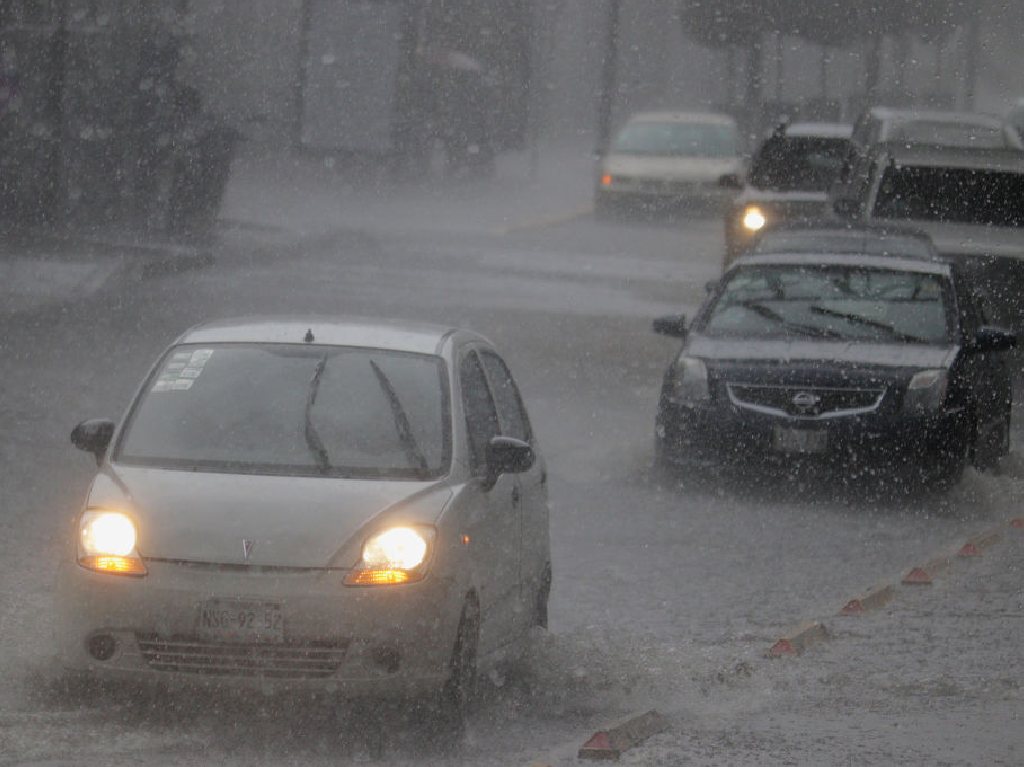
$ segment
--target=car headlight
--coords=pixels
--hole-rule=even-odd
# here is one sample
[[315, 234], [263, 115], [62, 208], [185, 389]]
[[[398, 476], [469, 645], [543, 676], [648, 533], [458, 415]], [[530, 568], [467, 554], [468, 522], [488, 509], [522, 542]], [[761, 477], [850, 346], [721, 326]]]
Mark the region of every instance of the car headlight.
[[137, 537], [136, 525], [130, 517], [122, 512], [102, 510], [86, 510], [80, 519], [78, 540], [79, 564], [89, 569], [101, 572], [132, 575], [145, 575], [147, 570], [136, 549]]
[[692, 405], [709, 398], [708, 374], [705, 363], [699, 359], [688, 357], [680, 357], [673, 366], [670, 372], [669, 400], [676, 404]]
[[363, 545], [361, 561], [345, 578], [346, 585], [358, 585], [363, 586], [404, 584], [422, 580], [425, 576], [435, 532], [432, 527], [392, 527], [372, 536]]
[[947, 371], [940, 369], [932, 369], [918, 372], [913, 376], [908, 385], [904, 400], [904, 411], [918, 413], [931, 412], [941, 409], [945, 401], [948, 385], [948, 378]]
[[742, 225], [747, 231], [752, 233], [757, 232], [764, 228], [767, 224], [767, 220], [763, 211], [754, 205], [745, 209], [742, 220]]

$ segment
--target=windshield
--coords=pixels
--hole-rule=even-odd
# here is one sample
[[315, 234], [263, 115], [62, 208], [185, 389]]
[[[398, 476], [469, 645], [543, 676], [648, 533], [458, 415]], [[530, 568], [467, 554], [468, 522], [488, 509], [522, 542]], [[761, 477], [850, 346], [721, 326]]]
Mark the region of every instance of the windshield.
[[933, 221], [1005, 227], [1024, 227], [1024, 173], [1001, 172], [994, 170], [911, 166], [907, 167], [889, 167], [884, 171], [874, 208], [874, 217], [884, 219]]
[[781, 191], [827, 191], [843, 166], [850, 144], [846, 139], [790, 137], [772, 137], [765, 142], [754, 158], [750, 173], [750, 184], [757, 188]]
[[125, 464], [201, 470], [365, 478], [425, 479], [443, 474], [448, 468], [450, 444], [444, 364], [438, 357], [343, 347], [232, 344], [175, 347], [165, 358], [134, 409], [115, 460]]
[[1006, 132], [999, 127], [943, 121], [912, 120], [898, 123], [892, 126], [889, 139], [898, 142], [933, 144], [943, 146], [997, 149], [1015, 147], [1010, 141]]
[[702, 332], [711, 336], [795, 340], [816, 338], [836, 341], [941, 345], [951, 343], [948, 281], [940, 275], [846, 266], [739, 266], [727, 281], [706, 319]]
[[737, 134], [735, 126], [715, 123], [638, 121], [628, 124], [614, 142], [613, 151], [622, 154], [711, 158], [720, 157], [731, 157], [737, 154]]

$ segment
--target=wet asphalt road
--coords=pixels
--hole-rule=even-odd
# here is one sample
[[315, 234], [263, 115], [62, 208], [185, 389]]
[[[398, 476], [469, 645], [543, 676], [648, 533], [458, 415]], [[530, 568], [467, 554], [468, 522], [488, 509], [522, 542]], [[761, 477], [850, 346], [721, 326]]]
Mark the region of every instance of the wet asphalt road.
[[[808, 615], [830, 612], [852, 594], [961, 536], [1008, 515], [1008, 478], [969, 475], [948, 497], [874, 498], [824, 476], [752, 485], [735, 476], [683, 486], [651, 475], [652, 427], [660, 378], [676, 344], [649, 332], [652, 317], [681, 310], [692, 314], [720, 265], [721, 229], [715, 220], [687, 217], [651, 222], [604, 223], [584, 217], [563, 223], [489, 235], [340, 230], [304, 243], [244, 229], [227, 231], [212, 266], [122, 283], [81, 303], [6, 319], [0, 352], [2, 493], [0, 515], [0, 764], [78, 764], [91, 755], [106, 764], [227, 764], [325, 764], [353, 758], [383, 764], [515, 764], [622, 712], [655, 704], [673, 711], [705, 707], [723, 670], [763, 650], [782, 628]], [[324, 702], [173, 697], [168, 703], [116, 692], [84, 703], [60, 695], [51, 658], [52, 588], [56, 560], [91, 473], [91, 460], [68, 445], [70, 426], [86, 417], [115, 417], [126, 407], [137, 383], [159, 351], [186, 327], [211, 318], [255, 314], [342, 314], [405, 318], [469, 326], [491, 338], [503, 351], [521, 386], [550, 468], [554, 573], [550, 636], [538, 637], [530, 670], [489, 690], [458, 755], [435, 750], [417, 722], [399, 722], [383, 732], [350, 721]]]

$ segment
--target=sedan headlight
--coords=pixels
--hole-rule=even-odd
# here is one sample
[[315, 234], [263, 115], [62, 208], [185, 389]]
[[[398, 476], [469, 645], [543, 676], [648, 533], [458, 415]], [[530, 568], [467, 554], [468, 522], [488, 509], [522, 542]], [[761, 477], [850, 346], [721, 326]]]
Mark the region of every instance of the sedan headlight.
[[759, 231], [765, 227], [767, 223], [767, 219], [763, 211], [759, 208], [755, 206], [749, 206], [744, 212], [742, 220], [743, 227], [750, 233], [754, 233]]
[[708, 373], [705, 363], [699, 359], [688, 357], [680, 357], [673, 366], [670, 372], [670, 386], [668, 394], [670, 401], [676, 404], [691, 405], [709, 399]]
[[904, 410], [913, 413], [920, 413], [933, 412], [941, 409], [945, 402], [948, 385], [948, 378], [947, 371], [940, 369], [919, 371], [910, 379], [904, 399]]
[[404, 584], [422, 580], [425, 576], [435, 532], [432, 527], [393, 527], [374, 535], [364, 543], [361, 560], [345, 578], [345, 584], [363, 586]]
[[136, 549], [137, 537], [136, 525], [130, 517], [122, 512], [101, 510], [86, 510], [80, 519], [78, 540], [79, 564], [89, 569], [101, 572], [134, 575], [145, 575], [147, 570]]

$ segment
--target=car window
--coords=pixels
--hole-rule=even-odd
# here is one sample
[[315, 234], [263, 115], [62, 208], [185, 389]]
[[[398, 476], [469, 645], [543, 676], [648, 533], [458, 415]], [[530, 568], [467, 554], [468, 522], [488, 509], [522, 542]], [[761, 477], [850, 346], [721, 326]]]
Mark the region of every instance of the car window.
[[481, 473], [486, 467], [486, 454], [487, 446], [492, 438], [501, 434], [496, 410], [483, 368], [476, 353], [470, 352], [464, 356], [460, 365], [460, 385], [469, 441], [470, 464], [473, 473]]
[[891, 128], [889, 139], [893, 141], [912, 143], [924, 143], [945, 146], [999, 149], [1010, 146], [1006, 132], [1000, 127], [943, 121], [912, 120], [895, 123]]
[[708, 335], [771, 339], [814, 339], [847, 342], [903, 343], [942, 345], [949, 343], [952, 331], [949, 313], [951, 287], [944, 275], [839, 265], [753, 265], [740, 267], [732, 273], [707, 316], [703, 330]]
[[115, 459], [125, 464], [260, 473], [364, 477], [425, 478], [446, 472], [450, 453], [448, 405], [443, 362], [438, 357], [345, 347], [229, 344], [204, 347], [178, 346], [166, 356], [135, 408]]
[[751, 167], [749, 183], [756, 188], [780, 191], [802, 190], [809, 191], [826, 191], [838, 175], [844, 163], [850, 144], [846, 139], [777, 136], [767, 140], [756, 154]]
[[993, 226], [1012, 227], [1024, 227], [1024, 174], [974, 168], [947, 168], [941, 167], [889, 166], [885, 171], [881, 180], [873, 212], [875, 217], [887, 219], [934, 221]]
[[503, 360], [493, 352], [483, 351], [480, 356], [485, 368], [497, 406], [503, 435], [530, 442], [531, 434], [529, 422], [520, 394], [511, 374]]
[[738, 140], [736, 128], [730, 124], [664, 121], [637, 121], [627, 125], [614, 142], [613, 151], [623, 154], [701, 157], [734, 157], [738, 151]]

